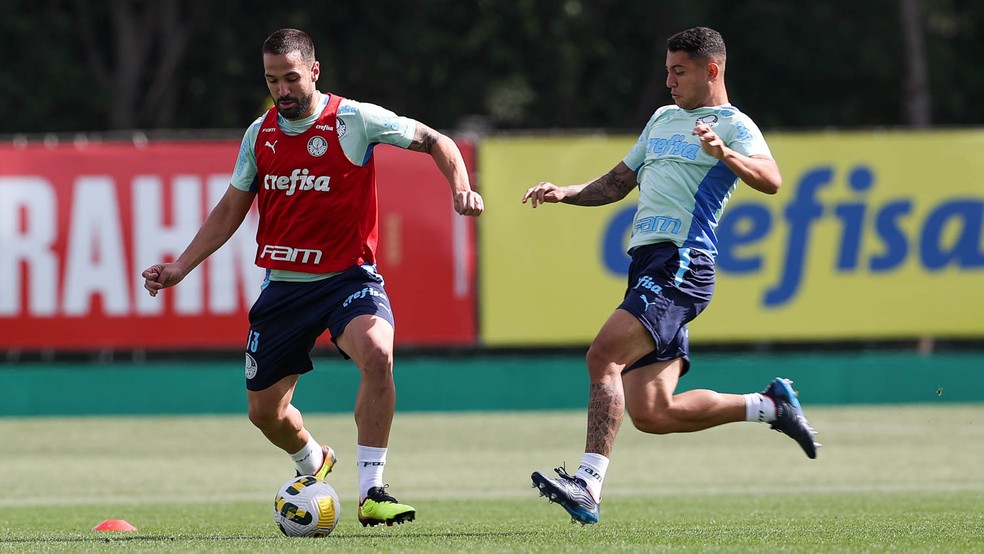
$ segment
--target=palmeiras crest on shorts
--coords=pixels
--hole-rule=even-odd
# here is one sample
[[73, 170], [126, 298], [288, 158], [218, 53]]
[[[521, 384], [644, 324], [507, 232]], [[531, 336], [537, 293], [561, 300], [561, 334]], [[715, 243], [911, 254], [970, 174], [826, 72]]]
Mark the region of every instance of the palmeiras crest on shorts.
[[307, 142], [307, 150], [309, 154], [315, 157], [321, 157], [327, 152], [328, 146], [327, 140], [321, 136], [314, 136]]
[[719, 117], [715, 114], [710, 114], [697, 118], [695, 125], [703, 123], [711, 127], [713, 127], [717, 125], [719, 121]]
[[247, 380], [254, 378], [256, 376], [258, 367], [257, 363], [253, 357], [248, 353], [245, 354], [246, 359], [245, 366], [245, 376]]

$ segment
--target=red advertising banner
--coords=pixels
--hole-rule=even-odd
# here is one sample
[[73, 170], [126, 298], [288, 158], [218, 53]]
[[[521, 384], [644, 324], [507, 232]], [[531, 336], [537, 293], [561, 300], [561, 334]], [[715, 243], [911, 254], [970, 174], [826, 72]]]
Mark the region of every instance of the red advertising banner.
[[[239, 141], [104, 143], [81, 145], [0, 145], [0, 350], [182, 349], [237, 348], [246, 341], [248, 309], [258, 294], [264, 271], [254, 266], [256, 214], [252, 213], [229, 242], [177, 286], [152, 299], [143, 288], [139, 271], [155, 262], [175, 258], [189, 242], [208, 213], [227, 188]], [[380, 237], [377, 261], [397, 317], [397, 345], [429, 346], [473, 344], [476, 340], [474, 238], [474, 220], [454, 214], [448, 185], [429, 156], [386, 146], [375, 149], [380, 212]], [[474, 148], [468, 142], [460, 144], [468, 166], [473, 168]]]

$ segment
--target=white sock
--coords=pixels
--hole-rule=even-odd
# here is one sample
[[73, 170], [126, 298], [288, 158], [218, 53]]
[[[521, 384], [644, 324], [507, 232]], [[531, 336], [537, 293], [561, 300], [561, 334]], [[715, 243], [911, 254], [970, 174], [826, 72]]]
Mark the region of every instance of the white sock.
[[574, 476], [583, 480], [586, 484], [588, 490], [597, 503], [601, 501], [601, 491], [604, 479], [610, 462], [609, 458], [596, 453], [585, 453], [579, 466]]
[[360, 491], [359, 497], [360, 501], [366, 497], [370, 488], [375, 487], [383, 487], [383, 472], [386, 461], [387, 452], [387, 448], [372, 447], [357, 445], [357, 461]]
[[299, 451], [290, 455], [295, 464], [297, 471], [303, 475], [313, 475], [322, 465], [324, 461], [324, 457], [321, 445], [309, 433], [309, 439], [306, 445]]
[[774, 401], [770, 398], [759, 393], [751, 393], [742, 395], [745, 401], [746, 413], [746, 421], [755, 422], [773, 422], [776, 418], [776, 409]]

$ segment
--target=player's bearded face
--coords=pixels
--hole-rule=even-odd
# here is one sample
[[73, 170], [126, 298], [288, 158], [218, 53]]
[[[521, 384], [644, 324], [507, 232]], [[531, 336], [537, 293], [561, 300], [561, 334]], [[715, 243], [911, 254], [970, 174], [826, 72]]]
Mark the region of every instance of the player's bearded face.
[[313, 98], [313, 93], [309, 94], [302, 93], [297, 95], [291, 94], [284, 95], [276, 98], [276, 104], [278, 112], [284, 117], [288, 119], [295, 119], [308, 112], [310, 108]]
[[264, 53], [264, 72], [269, 92], [280, 115], [291, 120], [308, 116], [313, 112], [314, 100], [317, 94], [316, 83], [320, 74], [320, 67], [317, 61], [306, 59], [297, 51], [284, 54]]

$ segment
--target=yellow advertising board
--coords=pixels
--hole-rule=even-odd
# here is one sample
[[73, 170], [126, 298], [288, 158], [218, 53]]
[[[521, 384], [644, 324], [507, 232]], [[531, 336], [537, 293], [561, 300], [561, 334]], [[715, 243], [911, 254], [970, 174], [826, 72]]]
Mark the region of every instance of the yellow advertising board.
[[[768, 197], [742, 185], [731, 199], [719, 226], [718, 282], [711, 306], [690, 326], [692, 341], [732, 342], [984, 337], [984, 131], [919, 131], [767, 134], [785, 181], [778, 195]], [[584, 136], [559, 138], [502, 137], [483, 140], [479, 150], [480, 185], [488, 207], [480, 226], [480, 339], [489, 346], [583, 344], [589, 341], [623, 296], [628, 257], [624, 252], [638, 194], [610, 206], [590, 207], [550, 204], [533, 209], [520, 203], [524, 191], [542, 180], [562, 185], [588, 181], [612, 168], [622, 159], [637, 137]]]

